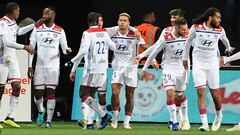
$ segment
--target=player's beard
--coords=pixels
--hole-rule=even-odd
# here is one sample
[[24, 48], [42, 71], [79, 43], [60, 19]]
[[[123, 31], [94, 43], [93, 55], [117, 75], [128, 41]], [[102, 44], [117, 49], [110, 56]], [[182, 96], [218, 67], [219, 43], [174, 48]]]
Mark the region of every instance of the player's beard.
[[211, 26], [214, 28], [219, 28], [220, 25], [219, 24], [218, 26], [216, 21], [211, 21]]
[[49, 19], [44, 19], [43, 23], [44, 21], [44, 24], [49, 24], [51, 20], [51, 18], [47, 18]]

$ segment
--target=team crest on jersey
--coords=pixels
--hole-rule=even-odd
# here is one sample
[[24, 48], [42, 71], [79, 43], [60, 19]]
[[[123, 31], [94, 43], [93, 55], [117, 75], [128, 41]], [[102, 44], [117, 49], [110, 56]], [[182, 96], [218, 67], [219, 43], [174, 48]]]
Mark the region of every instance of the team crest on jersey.
[[214, 35], [214, 39], [217, 39], [218, 37], [218, 35]]
[[128, 39], [127, 44], [131, 44], [131, 40], [129, 40]]
[[57, 38], [58, 34], [54, 33], [53, 36], [55, 38]]

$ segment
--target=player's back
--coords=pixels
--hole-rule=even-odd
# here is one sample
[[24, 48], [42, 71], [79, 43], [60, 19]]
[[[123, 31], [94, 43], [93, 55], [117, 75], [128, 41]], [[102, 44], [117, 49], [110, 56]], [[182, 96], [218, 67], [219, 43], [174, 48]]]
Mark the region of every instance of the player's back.
[[[87, 55], [85, 57], [85, 67], [87, 70], [88, 71], [92, 73], [105, 73], [108, 66], [108, 52], [109, 50], [108, 41], [110, 38], [105, 30], [98, 27], [93, 27], [95, 26], [91, 27], [83, 33], [83, 35], [87, 36], [82, 38], [89, 38], [90, 43], [89, 41], [88, 43], [90, 44]], [[86, 39], [81, 39], [84, 40]], [[80, 44], [83, 45], [85, 44]]]

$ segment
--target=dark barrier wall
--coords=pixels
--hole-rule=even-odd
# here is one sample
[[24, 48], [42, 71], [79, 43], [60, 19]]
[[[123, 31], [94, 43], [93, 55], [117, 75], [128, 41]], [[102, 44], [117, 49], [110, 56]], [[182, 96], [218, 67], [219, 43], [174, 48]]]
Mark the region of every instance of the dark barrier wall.
[[[205, 11], [209, 7], [213, 6], [220, 9], [222, 13], [222, 25], [225, 29], [232, 45], [232, 46], [236, 47], [236, 51], [240, 50], [239, 46], [240, 44], [239, 38], [240, 34], [240, 10], [239, 6], [240, 4], [238, 0], [203, 0], [199, 1], [189, 0], [88, 0], [84, 2], [83, 1], [69, 0], [20, 0], [16, 1], [20, 4], [21, 9], [21, 13], [18, 22], [26, 17], [30, 17], [36, 20], [41, 17], [43, 8], [48, 5], [55, 6], [57, 13], [56, 20], [55, 22], [64, 28], [67, 36], [68, 44], [73, 50], [73, 54], [66, 56], [62, 55], [61, 60], [61, 69], [60, 82], [59, 86], [56, 91], [57, 93], [57, 98], [62, 99], [59, 97], [66, 97], [62, 100], [66, 100], [67, 105], [65, 104], [67, 107], [64, 114], [64, 119], [70, 119], [72, 102], [73, 88], [73, 83], [69, 81], [68, 74], [69, 76], [70, 69], [63, 66], [62, 65], [76, 55], [79, 48], [80, 41], [81, 37], [83, 31], [87, 29], [86, 17], [88, 12], [92, 11], [96, 11], [102, 13], [104, 17], [104, 26], [108, 27], [111, 26], [117, 25], [118, 14], [122, 12], [126, 12], [130, 14], [132, 18], [131, 25], [135, 26], [141, 23], [141, 16], [144, 9], [152, 9], [155, 11], [157, 18], [155, 25], [159, 26], [162, 30], [165, 27], [170, 25], [168, 13], [171, 9], [176, 8], [183, 8], [186, 12], [186, 16], [190, 25], [193, 18], [198, 15]], [[0, 15], [3, 16], [4, 14], [4, 8], [5, 4], [10, 1], [4, 0], [0, 0]], [[28, 42], [28, 35], [23, 37], [19, 37], [19, 42]], [[225, 47], [220, 47], [220, 51], [223, 52]], [[231, 62], [234, 64], [239, 64], [239, 62]]]

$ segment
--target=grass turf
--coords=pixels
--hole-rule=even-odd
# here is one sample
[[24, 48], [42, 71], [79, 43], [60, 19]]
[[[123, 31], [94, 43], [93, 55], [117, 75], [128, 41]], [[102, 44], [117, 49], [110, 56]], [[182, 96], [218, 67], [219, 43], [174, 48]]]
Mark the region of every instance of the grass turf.
[[198, 129], [199, 125], [191, 125], [191, 129], [188, 131], [171, 131], [167, 128], [167, 124], [148, 124], [132, 123], [131, 125], [133, 129], [132, 130], [128, 130], [123, 128], [122, 123], [119, 123], [119, 127], [116, 129], [112, 129], [109, 124], [105, 129], [101, 130], [96, 129], [94, 130], [86, 130], [79, 128], [79, 126], [75, 123], [77, 122], [55, 122], [53, 123], [53, 127], [50, 129], [46, 129], [44, 123], [41, 127], [37, 127], [36, 123], [35, 122], [28, 124], [22, 123], [20, 124], [21, 128], [18, 129], [12, 128], [2, 124], [4, 128], [0, 130], [1, 131], [0, 135], [170, 135], [174, 134], [185, 135], [200, 135], [204, 134], [219, 135], [225, 135], [229, 134], [234, 135], [239, 135], [240, 133], [238, 132], [231, 132], [231, 133], [224, 131], [228, 128], [232, 127], [232, 125], [222, 125], [218, 132], [200, 132]]

